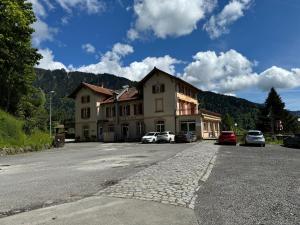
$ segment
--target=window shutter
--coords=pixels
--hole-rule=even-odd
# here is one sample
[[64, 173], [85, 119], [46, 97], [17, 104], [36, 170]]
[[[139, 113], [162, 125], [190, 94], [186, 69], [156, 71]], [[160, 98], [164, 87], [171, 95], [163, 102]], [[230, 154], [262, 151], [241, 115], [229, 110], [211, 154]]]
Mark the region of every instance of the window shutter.
[[84, 114], [83, 116], [84, 111], [83, 110], [85, 109], [81, 109], [81, 118], [84, 118]]
[[87, 101], [89, 104], [90, 100], [90, 96], [87, 96]]
[[137, 106], [138, 105], [134, 104], [134, 115], [137, 115]]
[[161, 84], [160, 88], [160, 92], [164, 92], [165, 90], [165, 85], [163, 84]]

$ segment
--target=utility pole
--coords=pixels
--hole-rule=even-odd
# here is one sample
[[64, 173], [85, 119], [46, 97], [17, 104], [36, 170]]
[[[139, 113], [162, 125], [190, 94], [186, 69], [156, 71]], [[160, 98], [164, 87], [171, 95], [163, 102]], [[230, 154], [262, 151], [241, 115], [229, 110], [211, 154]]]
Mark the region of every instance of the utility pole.
[[52, 138], [52, 94], [56, 93], [54, 91], [50, 91], [50, 106], [49, 121], [49, 126], [50, 138]]

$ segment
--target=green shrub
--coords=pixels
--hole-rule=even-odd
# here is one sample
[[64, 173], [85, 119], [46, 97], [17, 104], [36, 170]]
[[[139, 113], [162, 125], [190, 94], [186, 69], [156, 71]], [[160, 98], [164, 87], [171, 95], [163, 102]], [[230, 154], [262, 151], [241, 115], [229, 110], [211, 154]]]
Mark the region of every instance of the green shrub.
[[0, 110], [0, 148], [11, 148], [7, 154], [15, 154], [19, 152], [33, 151], [37, 151], [51, 146], [52, 142], [51, 138], [50, 138], [48, 133], [43, 132], [36, 129], [30, 132], [30, 135], [26, 135], [23, 129], [24, 125], [24, 121], [18, 119], [12, 116], [5, 112]]

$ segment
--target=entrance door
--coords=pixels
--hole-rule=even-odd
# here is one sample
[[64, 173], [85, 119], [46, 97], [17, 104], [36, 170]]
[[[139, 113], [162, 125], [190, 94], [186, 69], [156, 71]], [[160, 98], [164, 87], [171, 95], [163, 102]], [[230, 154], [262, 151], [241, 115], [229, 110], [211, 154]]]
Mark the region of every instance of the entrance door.
[[122, 138], [124, 139], [128, 139], [129, 137], [129, 125], [127, 124], [123, 124], [122, 127]]
[[99, 127], [98, 130], [98, 137], [99, 141], [103, 141], [103, 127]]

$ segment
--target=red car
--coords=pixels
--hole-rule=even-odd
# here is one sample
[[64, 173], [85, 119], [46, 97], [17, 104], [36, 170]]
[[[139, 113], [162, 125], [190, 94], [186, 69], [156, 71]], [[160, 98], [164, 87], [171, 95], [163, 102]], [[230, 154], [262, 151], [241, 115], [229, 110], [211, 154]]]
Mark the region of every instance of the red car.
[[236, 145], [237, 143], [237, 138], [234, 132], [232, 131], [222, 131], [220, 136], [219, 137], [218, 143], [221, 144], [231, 144]]

